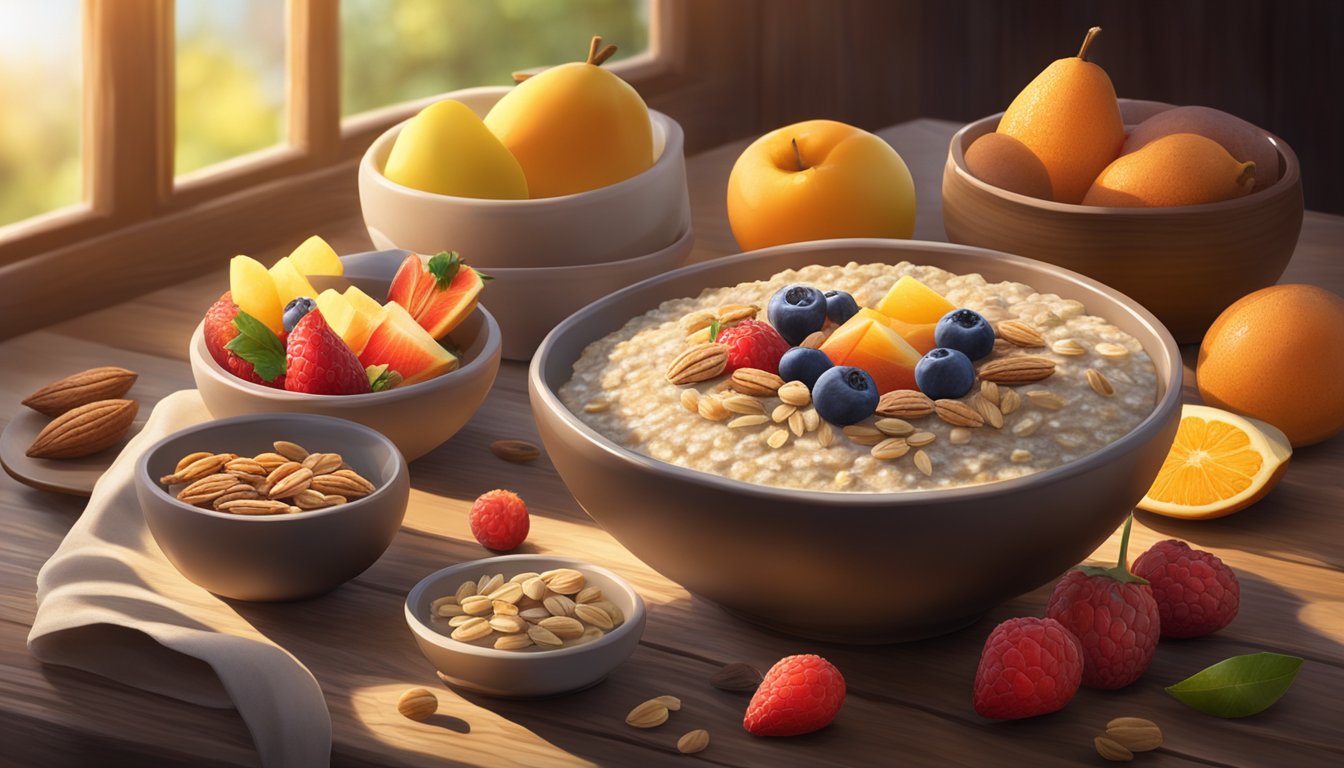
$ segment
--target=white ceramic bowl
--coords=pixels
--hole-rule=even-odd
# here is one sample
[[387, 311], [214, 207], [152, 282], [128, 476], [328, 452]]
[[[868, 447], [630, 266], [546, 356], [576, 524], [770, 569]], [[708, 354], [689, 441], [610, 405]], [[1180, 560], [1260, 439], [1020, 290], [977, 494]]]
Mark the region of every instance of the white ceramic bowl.
[[[454, 371], [420, 383], [398, 387], [388, 391], [358, 395], [314, 395], [291, 392], [245, 381], [224, 370], [210, 355], [204, 341], [203, 322], [196, 327], [189, 344], [189, 358], [195, 383], [208, 410], [216, 419], [262, 412], [290, 412], [311, 413], [344, 418], [368, 426], [389, 437], [409, 462], [415, 460], [448, 440], [472, 417], [489, 392], [500, 365], [501, 329], [489, 312], [479, 306], [448, 336], [459, 348], [460, 367]], [[357, 262], [343, 256], [349, 281], [375, 297], [385, 297], [395, 266], [379, 279], [360, 276]]]
[[[462, 563], [431, 574], [412, 587], [405, 604], [405, 619], [422, 653], [448, 682], [487, 695], [512, 698], [546, 696], [583, 689], [597, 683], [632, 654], [642, 635], [647, 615], [641, 598], [625, 580], [605, 568], [567, 557], [536, 555], [507, 555]], [[488, 574], [502, 573], [506, 579], [521, 572], [540, 572], [561, 567], [577, 569], [625, 614], [625, 621], [599, 639], [579, 646], [547, 650], [504, 651], [450, 639], [446, 621], [431, 619], [430, 603], [435, 599], [453, 594], [461, 582]]]
[[[689, 227], [690, 215], [681, 126], [666, 115], [650, 109], [655, 161], [647, 171], [616, 184], [572, 195], [531, 200], [492, 200], [447, 196], [415, 190], [390, 181], [381, 172], [403, 123], [396, 125], [377, 138], [363, 156], [358, 173], [360, 201], [366, 226], [376, 249], [398, 248], [429, 254], [456, 249], [467, 263], [479, 268], [572, 266], [619, 260], [661, 250]], [[510, 89], [506, 87], [481, 87], [446, 93], [442, 98], [459, 100], [482, 116]]]

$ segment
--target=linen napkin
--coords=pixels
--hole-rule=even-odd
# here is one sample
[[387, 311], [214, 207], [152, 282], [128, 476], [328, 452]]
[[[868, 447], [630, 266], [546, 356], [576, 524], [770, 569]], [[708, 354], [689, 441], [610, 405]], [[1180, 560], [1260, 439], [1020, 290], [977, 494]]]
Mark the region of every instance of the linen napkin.
[[227, 604], [184, 578], [164, 556], [146, 526], [132, 481], [135, 462], [150, 445], [176, 430], [211, 419], [197, 391], [184, 389], [159, 401], [141, 433], [132, 440], [98, 482], [85, 511], [37, 576], [38, 609], [27, 645], [41, 662], [84, 669], [129, 685], [204, 706], [236, 708], [252, 734], [262, 765], [269, 768], [312, 767], [330, 763], [331, 723], [323, 695], [312, 673], [289, 653], [262, 635]]

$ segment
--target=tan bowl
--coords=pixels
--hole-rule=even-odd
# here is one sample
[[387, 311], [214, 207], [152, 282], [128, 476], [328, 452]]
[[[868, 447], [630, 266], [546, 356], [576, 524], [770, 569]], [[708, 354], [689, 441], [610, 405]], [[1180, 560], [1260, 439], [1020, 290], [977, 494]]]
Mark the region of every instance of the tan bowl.
[[[404, 122], [389, 129], [372, 143], [359, 165], [358, 179], [361, 208], [371, 239], [377, 249], [403, 249], [429, 254], [456, 249], [467, 263], [480, 268], [559, 267], [614, 261], [658, 251], [676, 240], [691, 223], [681, 127], [667, 115], [650, 110], [656, 162], [645, 172], [616, 184], [576, 194], [532, 200], [489, 200], [438, 195], [409, 188], [389, 181], [381, 172]], [[506, 87], [482, 87], [447, 93], [442, 97], [459, 100], [482, 116], [510, 89]]]
[[[449, 337], [459, 349], [460, 368], [430, 380], [382, 392], [359, 395], [312, 395], [271, 388], [237, 378], [218, 365], [205, 347], [203, 322], [197, 326], [189, 344], [189, 357], [195, 383], [209, 412], [217, 418], [264, 412], [296, 412], [336, 416], [366, 425], [389, 437], [409, 462], [415, 460], [448, 440], [474, 415], [493, 384], [500, 363], [501, 331], [491, 314], [478, 306]], [[360, 274], [360, 258], [343, 257], [350, 282], [376, 297], [385, 297], [395, 268], [380, 277], [367, 278]]]
[[[821, 241], [776, 247], [694, 265], [643, 282], [583, 308], [556, 327], [534, 355], [528, 378], [532, 409], [542, 439], [560, 477], [586, 512], [640, 559], [676, 582], [744, 617], [795, 634], [849, 643], [926, 638], [965, 626], [1000, 601], [1044, 585], [1087, 556], [1112, 533], [1148, 489], [1167, 454], [1179, 422], [1182, 366], [1176, 342], [1152, 315], [1130, 299], [1093, 280], [1055, 266], [1002, 253], [942, 243], [857, 239]], [[989, 281], [1013, 280], [1083, 303], [1087, 311], [1103, 317], [1138, 340], [1155, 364], [1158, 384], [1155, 409], [1128, 434], [1088, 457], [1022, 478], [962, 488], [885, 493], [851, 493], [787, 489], [751, 484], [662, 462], [624, 448], [589, 428], [556, 396], [585, 347], [666, 300], [694, 296], [707, 287], [728, 286], [811, 265], [904, 261], [938, 266], [958, 274], [980, 273]]]
[[[946, 236], [953, 242], [996, 249], [1063, 266], [1094, 278], [1123, 293], [1152, 311], [1182, 344], [1198, 342], [1217, 315], [1239, 297], [1276, 282], [1293, 254], [1303, 217], [1303, 199], [1297, 157], [1284, 141], [1265, 131], [1265, 140], [1275, 145], [1281, 161], [1278, 181], [1241, 198], [1209, 204], [1162, 208], [1118, 208], [1055, 203], [1010, 192], [981, 181], [966, 170], [964, 152], [971, 142], [996, 129], [1001, 113], [967, 124], [952, 137], [941, 189]], [[1120, 107], [1127, 125], [1133, 125], [1154, 114], [1172, 108], [1170, 104], [1120, 99]]]
[[[203, 423], [173, 433], [147, 449], [136, 463], [135, 488], [149, 528], [165, 555], [186, 578], [217, 595], [241, 600], [276, 601], [300, 599], [325, 593], [363, 572], [382, 555], [400, 528], [409, 498], [408, 469], [396, 447], [385, 436], [350, 421], [308, 414], [283, 413], [245, 416]], [[172, 472], [179, 459], [193, 451], [230, 452], [251, 456], [270, 450], [273, 440], [288, 440], [315, 450], [338, 451], [350, 466], [375, 485], [374, 493], [342, 505], [299, 513], [269, 516], [245, 516], [190, 506], [170, 495], [156, 480]]]
[[[543, 555], [507, 555], [462, 563], [430, 574], [412, 588], [405, 603], [405, 619], [422, 653], [447, 681], [464, 688], [497, 697], [531, 697], [552, 695], [583, 689], [598, 683], [632, 654], [638, 644], [646, 622], [646, 609], [640, 597], [626, 581], [607, 569], [572, 558]], [[536, 648], [520, 651], [506, 651], [452, 640], [446, 621], [432, 620], [430, 606], [434, 599], [452, 594], [463, 581], [501, 572], [506, 578], [524, 572], [541, 572], [557, 568], [579, 569], [625, 616], [625, 621], [600, 638], [586, 644], [550, 650]]]

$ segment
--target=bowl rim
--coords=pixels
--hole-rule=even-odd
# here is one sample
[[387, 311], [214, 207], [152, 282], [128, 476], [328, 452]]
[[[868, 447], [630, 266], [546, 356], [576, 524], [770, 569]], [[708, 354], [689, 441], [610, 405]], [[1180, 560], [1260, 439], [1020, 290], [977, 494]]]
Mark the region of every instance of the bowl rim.
[[[360, 180], [366, 178], [391, 193], [428, 202], [448, 202], [466, 208], [505, 208], [515, 212], [540, 209], [579, 198], [595, 203], [625, 195], [629, 188], [654, 175], [668, 172], [669, 167], [684, 163], [684, 131], [676, 120], [657, 110], [648, 108], [652, 132], [656, 123], [662, 128], [664, 135], [664, 149], [648, 168], [633, 176], [615, 183], [592, 189], [559, 196], [510, 200], [464, 197], [427, 192], [402, 185], [387, 179], [381, 168], [375, 167], [374, 157], [388, 143], [394, 141], [402, 129], [414, 116], [401, 121], [382, 132], [372, 141], [361, 157], [358, 173]], [[441, 94], [434, 102], [462, 97], [498, 93], [501, 97], [512, 90], [509, 86], [484, 86]]]
[[[1101, 282], [1056, 265], [989, 249], [941, 242], [864, 238], [847, 238], [787, 244], [702, 262], [636, 283], [578, 311], [552, 329], [539, 346], [529, 366], [528, 380], [533, 402], [554, 414], [568, 429], [619, 462], [682, 482], [726, 493], [791, 504], [806, 503], [829, 508], [863, 508], [962, 503], [968, 501], [988, 501], [997, 496], [1055, 482], [1091, 471], [1095, 463], [1107, 461], [1113, 455], [1130, 452], [1159, 431], [1171, 412], [1180, 408], [1184, 367], [1179, 346], [1164, 325], [1140, 303]], [[780, 253], [808, 253], [821, 250], [862, 249], [969, 251], [1014, 267], [1055, 273], [1064, 280], [1117, 298], [1118, 302], [1158, 339], [1171, 372], [1167, 380], [1158, 379], [1167, 388], [1148, 414], [1126, 434], [1087, 456], [1035, 473], [1010, 479], [957, 487], [883, 492], [836, 491], [777, 487], [730, 479], [714, 473], [672, 464], [626, 449], [589, 427], [564, 405], [546, 381], [543, 370], [554, 351], [555, 341], [585, 318], [660, 281], [710, 271], [727, 264], [737, 264]]]
[[[410, 589], [404, 602], [404, 612], [408, 626], [414, 634], [447, 651], [496, 659], [506, 659], [514, 663], [532, 664], [589, 653], [600, 653], [609, 646], [616, 644], [624, 635], [637, 631], [641, 632], [646, 619], [647, 609], [641, 597], [628, 581], [606, 567], [570, 556], [539, 554], [516, 554], [491, 556], [463, 562], [434, 571], [421, 579]], [[540, 561], [560, 563], [576, 570], [588, 570], [602, 575], [618, 585], [631, 599], [633, 609], [621, 625], [605, 633], [602, 638], [577, 646], [527, 653], [485, 647], [457, 641], [433, 628], [416, 613], [413, 606], [421, 600], [431, 584], [441, 581], [452, 575], [480, 568], [491, 570], [494, 563], [535, 563]]]
[[280, 402], [326, 402], [359, 405], [388, 402], [407, 399], [445, 385], [455, 378], [466, 378], [459, 375], [485, 367], [497, 354], [502, 347], [502, 334], [497, 321], [479, 301], [473, 311], [482, 313], [482, 331], [487, 335], [480, 353], [459, 368], [428, 380], [383, 391], [349, 395], [334, 395], [302, 393], [268, 387], [236, 377], [223, 369], [205, 348], [203, 319], [197, 324], [189, 342], [189, 356], [194, 371], [199, 370], [242, 391]]
[[542, 267], [485, 267], [480, 271], [489, 276], [493, 276], [497, 273], [506, 276], [512, 276], [524, 273], [565, 274], [597, 272], [612, 268], [631, 268], [658, 261], [676, 251], [693, 247], [694, 241], [694, 227], [692, 223], [688, 223], [685, 228], [671, 244], [652, 252], [625, 259], [568, 266]]
[[[967, 134], [991, 122], [996, 125], [1005, 113], [1001, 111], [966, 123], [955, 132], [949, 143], [948, 160], [958, 178], [979, 190], [1028, 207], [1056, 213], [1088, 216], [1117, 215], [1156, 217], [1186, 214], [1213, 213], [1245, 207], [1246, 201], [1271, 194], [1279, 194], [1300, 184], [1300, 169], [1297, 157], [1289, 145], [1276, 135], [1258, 126], [1250, 124], [1268, 139], [1283, 159], [1283, 174], [1272, 183], [1249, 194], [1226, 200], [1180, 206], [1137, 207], [1100, 206], [1058, 202], [1034, 197], [1000, 188], [980, 179], [966, 169], [963, 144]], [[1159, 107], [1164, 111], [1182, 106], [1151, 100], [1118, 98], [1118, 103]]]
[[[212, 419], [177, 430], [158, 440], [142, 452], [135, 464], [136, 478], [145, 486], [151, 488], [152, 493], [175, 509], [211, 518], [239, 521], [243, 524], [273, 524], [282, 522], [292, 524], [298, 521], [351, 513], [391, 493], [396, 476], [406, 470], [407, 465], [404, 457], [394, 443], [380, 432], [357, 422], [329, 415], [292, 412], [270, 412], [248, 414], [220, 419]], [[240, 423], [263, 422], [271, 423], [279, 420], [323, 423], [334, 428], [351, 430], [384, 446], [393, 458], [394, 471], [392, 480], [377, 485], [372, 493], [344, 504], [313, 510], [306, 510], [299, 514], [273, 515], [240, 515], [188, 505], [167, 492], [147, 470], [151, 457], [171, 442], [182, 437]]]

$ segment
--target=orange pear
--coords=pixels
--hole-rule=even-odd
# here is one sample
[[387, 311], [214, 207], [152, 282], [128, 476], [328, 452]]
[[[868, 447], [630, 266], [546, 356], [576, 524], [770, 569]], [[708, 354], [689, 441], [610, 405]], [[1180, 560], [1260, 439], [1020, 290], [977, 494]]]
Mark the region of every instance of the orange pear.
[[1106, 72], [1099, 66], [1085, 60], [1087, 50], [1102, 29], [1091, 27], [1077, 56], [1055, 60], [1022, 90], [1010, 105], [1000, 121], [997, 132], [1017, 139], [1038, 157], [1048, 172], [1056, 202], [1079, 203], [1099, 172], [1118, 156], [1125, 139], [1125, 132], [1113, 86]]
[[1180, 133], [1162, 137], [1133, 152], [1117, 159], [1101, 172], [1083, 199], [1083, 204], [1116, 207], [1168, 207], [1214, 202], [1234, 198], [1249, 193], [1254, 185], [1254, 162], [1237, 162], [1217, 141], [1196, 134]]

